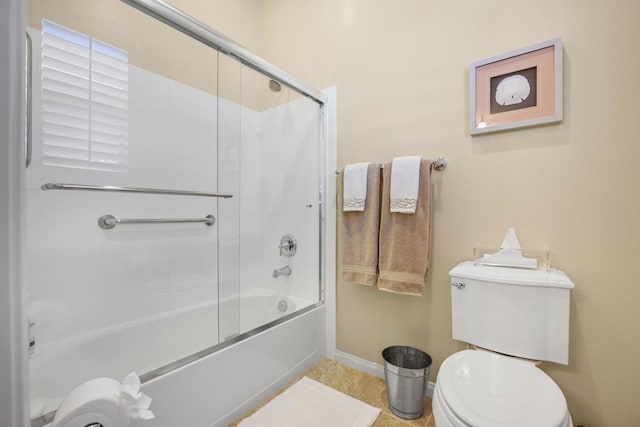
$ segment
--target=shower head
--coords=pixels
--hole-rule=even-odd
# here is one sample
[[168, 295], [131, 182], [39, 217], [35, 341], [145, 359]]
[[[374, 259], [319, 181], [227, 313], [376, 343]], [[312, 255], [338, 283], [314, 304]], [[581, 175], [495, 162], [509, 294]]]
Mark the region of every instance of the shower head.
[[269, 89], [273, 92], [280, 92], [282, 88], [282, 86], [278, 81], [271, 79], [269, 82]]

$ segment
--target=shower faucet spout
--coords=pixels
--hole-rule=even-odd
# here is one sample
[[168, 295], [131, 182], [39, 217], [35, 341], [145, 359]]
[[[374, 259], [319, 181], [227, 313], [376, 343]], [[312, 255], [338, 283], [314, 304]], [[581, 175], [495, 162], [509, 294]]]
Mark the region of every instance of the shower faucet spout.
[[292, 271], [290, 267], [288, 265], [279, 269], [275, 269], [272, 276], [273, 278], [277, 278], [280, 276], [287, 276], [291, 275]]

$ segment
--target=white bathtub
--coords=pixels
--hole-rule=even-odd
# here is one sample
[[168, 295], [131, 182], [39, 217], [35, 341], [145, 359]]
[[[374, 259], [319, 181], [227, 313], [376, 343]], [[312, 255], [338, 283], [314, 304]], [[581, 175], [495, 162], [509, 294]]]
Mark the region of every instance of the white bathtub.
[[[242, 334], [251, 335], [263, 325], [313, 305], [312, 302], [262, 291], [255, 291], [240, 298], [223, 301], [220, 305], [209, 302], [156, 316], [131, 322], [50, 344], [38, 345], [30, 361], [33, 416], [50, 413], [73, 388], [90, 379], [103, 376], [121, 379], [133, 370], [140, 375], [152, 372], [145, 378], [160, 376], [150, 380], [143, 386], [154, 400], [153, 407], [157, 420], [144, 426], [196, 426], [225, 425], [229, 417], [233, 418], [244, 404], [274, 384], [279, 384], [325, 354], [321, 330], [324, 326], [324, 306], [317, 307], [270, 329], [244, 339]], [[216, 352], [167, 374], [162, 374], [158, 369], [216, 345]], [[193, 396], [193, 403], [188, 403], [191, 388], [207, 396]], [[197, 402], [199, 407], [196, 413], [182, 408], [194, 408]], [[178, 420], [193, 419], [187, 424]], [[219, 344], [218, 330], [223, 337]], [[39, 424], [46, 424], [44, 417]]]
[[183, 427], [226, 426], [322, 359], [326, 354], [325, 330], [326, 306], [322, 305], [292, 319], [219, 351], [191, 364], [149, 382], [143, 386], [143, 391], [153, 397], [152, 409], [157, 417], [150, 422], [134, 422], [131, 427]]

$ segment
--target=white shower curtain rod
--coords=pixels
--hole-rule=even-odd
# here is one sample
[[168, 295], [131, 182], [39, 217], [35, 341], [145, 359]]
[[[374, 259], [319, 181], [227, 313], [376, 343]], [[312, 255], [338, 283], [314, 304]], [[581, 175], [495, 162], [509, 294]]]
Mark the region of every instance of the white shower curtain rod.
[[173, 7], [161, 0], [121, 0], [124, 2], [163, 22], [193, 38], [213, 48], [236, 58], [246, 65], [282, 83], [322, 105], [326, 103], [327, 98], [323, 93], [309, 86], [240, 45], [222, 34], [207, 26], [201, 22]]

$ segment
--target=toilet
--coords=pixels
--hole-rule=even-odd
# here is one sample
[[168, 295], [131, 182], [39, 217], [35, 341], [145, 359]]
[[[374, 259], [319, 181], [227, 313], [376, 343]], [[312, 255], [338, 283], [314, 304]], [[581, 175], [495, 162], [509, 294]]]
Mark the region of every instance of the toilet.
[[570, 290], [575, 286], [562, 271], [552, 269], [545, 271], [483, 265], [468, 261], [458, 265], [450, 271], [452, 304], [452, 326], [453, 338], [479, 348], [460, 351], [443, 360], [438, 374], [432, 401], [433, 415], [437, 427], [511, 427], [520, 426], [543, 427], [573, 427], [564, 395], [556, 383], [538, 367], [536, 361], [548, 361], [567, 365], [568, 361]]

